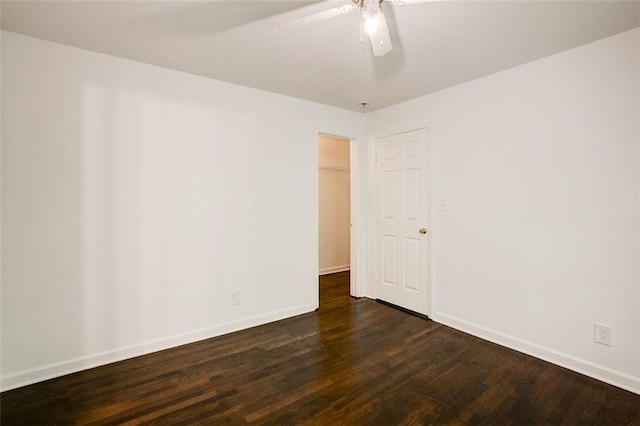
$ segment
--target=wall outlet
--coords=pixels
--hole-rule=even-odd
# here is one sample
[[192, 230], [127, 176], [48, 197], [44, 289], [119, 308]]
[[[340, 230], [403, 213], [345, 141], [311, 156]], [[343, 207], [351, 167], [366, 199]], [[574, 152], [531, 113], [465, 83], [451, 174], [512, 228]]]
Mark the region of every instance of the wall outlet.
[[232, 306], [236, 306], [240, 304], [240, 291], [238, 290], [236, 290], [231, 292], [231, 304]]
[[613, 345], [612, 344], [612, 330], [610, 326], [600, 324], [596, 323], [594, 325], [594, 341], [601, 344], [609, 346]]

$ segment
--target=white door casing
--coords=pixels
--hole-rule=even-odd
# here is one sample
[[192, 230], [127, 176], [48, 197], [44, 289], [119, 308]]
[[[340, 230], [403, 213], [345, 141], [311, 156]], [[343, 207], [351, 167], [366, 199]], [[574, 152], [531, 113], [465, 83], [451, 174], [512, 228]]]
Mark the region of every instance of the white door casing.
[[376, 146], [376, 295], [377, 299], [387, 302], [423, 315], [428, 315], [429, 298], [428, 289], [428, 160], [428, 129], [421, 129], [376, 139]]

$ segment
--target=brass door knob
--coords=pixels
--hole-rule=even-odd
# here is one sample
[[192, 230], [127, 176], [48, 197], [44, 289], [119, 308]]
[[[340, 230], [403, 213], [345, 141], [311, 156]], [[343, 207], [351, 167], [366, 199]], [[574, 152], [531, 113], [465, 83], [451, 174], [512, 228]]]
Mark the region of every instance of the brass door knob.
[[421, 234], [425, 234], [427, 233], [427, 229], [423, 227], [424, 228], [420, 228], [419, 231]]

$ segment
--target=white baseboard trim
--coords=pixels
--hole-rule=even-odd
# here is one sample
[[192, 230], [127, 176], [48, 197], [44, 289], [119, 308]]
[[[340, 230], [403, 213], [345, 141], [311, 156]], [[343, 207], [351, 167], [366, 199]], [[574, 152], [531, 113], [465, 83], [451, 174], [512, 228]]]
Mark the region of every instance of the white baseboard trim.
[[319, 269], [319, 275], [324, 275], [341, 272], [350, 270], [350, 264], [346, 264], [348, 265], [344, 265], [332, 267], [327, 268]]
[[35, 368], [23, 370], [5, 375], [0, 378], [0, 391], [5, 391], [92, 368], [155, 352], [238, 331], [314, 311], [317, 307], [314, 303], [275, 312], [188, 332], [113, 350], [76, 358]]
[[480, 338], [509, 348], [560, 366], [579, 373], [640, 395], [640, 377], [635, 377], [622, 372], [603, 367], [584, 360], [579, 359], [511, 336], [435, 311], [431, 317], [434, 321]]

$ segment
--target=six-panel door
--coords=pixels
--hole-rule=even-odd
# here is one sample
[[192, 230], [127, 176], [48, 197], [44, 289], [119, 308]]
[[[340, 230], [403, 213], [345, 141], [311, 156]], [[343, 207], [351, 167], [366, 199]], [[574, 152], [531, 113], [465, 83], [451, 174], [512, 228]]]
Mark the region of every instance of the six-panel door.
[[427, 128], [377, 139], [376, 154], [377, 185], [376, 192], [377, 205], [376, 211], [377, 273], [376, 298], [424, 315], [428, 314], [428, 223]]

